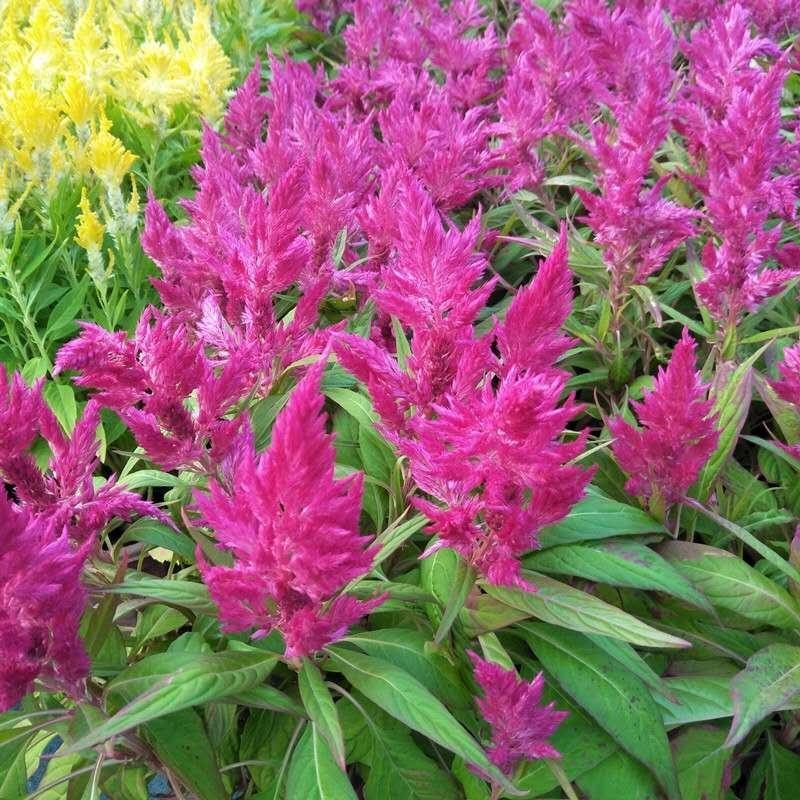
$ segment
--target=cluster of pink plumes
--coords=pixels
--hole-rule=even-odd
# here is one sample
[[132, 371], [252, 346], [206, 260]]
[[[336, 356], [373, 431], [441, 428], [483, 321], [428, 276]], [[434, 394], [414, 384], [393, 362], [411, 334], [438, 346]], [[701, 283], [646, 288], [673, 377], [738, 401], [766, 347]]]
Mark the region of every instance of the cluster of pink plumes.
[[[271, 59], [265, 88], [258, 63], [230, 102], [222, 132], [205, 129], [195, 196], [184, 202], [185, 223], [173, 223], [155, 197], [148, 200], [142, 246], [162, 271], [155, 283], [163, 308], [147, 308], [133, 336], [89, 325], [58, 354], [57, 369], [72, 370], [93, 399], [68, 440], [34, 389], [14, 377], [0, 386], [0, 475], [13, 491], [0, 499], [0, 592], [0, 708], [13, 704], [38, 676], [73, 692], [88, 666], [76, 632], [85, 601], [79, 572], [111, 517], [155, 511], [112, 483], [92, 485], [98, 406], [115, 410], [153, 463], [166, 470], [190, 470], [208, 480], [196, 497], [197, 518], [233, 556], [233, 566], [199, 565], [227, 631], [282, 632], [290, 659], [314, 652], [339, 637], [382, 599], [356, 600], [341, 590], [370, 571], [374, 553], [359, 527], [362, 476], [337, 479], [320, 388], [324, 363], [332, 355], [366, 386], [379, 417], [381, 432], [407, 460], [418, 491], [412, 501], [430, 520], [431, 551], [450, 546], [489, 582], [524, 587], [518, 556], [535, 547], [538, 530], [563, 518], [583, 494], [592, 472], [574, 464], [588, 435], [566, 430], [582, 407], [564, 392], [568, 374], [557, 364], [574, 342], [562, 332], [574, 295], [565, 228], [530, 283], [515, 290], [502, 320], [486, 316], [495, 283], [490, 262], [498, 235], [483, 226], [479, 207], [540, 186], [552, 161], [571, 148], [580, 148], [596, 171], [598, 192], [581, 192], [587, 222], [603, 252], [612, 293], [623, 294], [661, 269], [675, 249], [691, 237], [702, 237], [704, 275], [696, 294], [723, 325], [777, 293], [798, 270], [797, 252], [781, 243], [781, 220], [794, 218], [797, 152], [783, 135], [778, 98], [791, 61], [775, 38], [800, 20], [800, 3], [618, 2], [612, 10], [601, 0], [571, 0], [559, 22], [527, 2], [505, 33], [488, 20], [477, 0], [454, 0], [446, 9], [433, 1], [356, 0], [345, 5], [353, 20], [342, 31], [347, 57], [332, 75], [303, 63]], [[708, 401], [695, 369], [692, 343], [685, 336], [652, 394], [638, 408], [643, 430], [615, 421], [616, 454], [635, 494], [679, 502], [716, 443]], [[251, 398], [266, 396], [297, 362], [315, 359], [275, 422], [270, 448], [257, 455], [246, 409]], [[663, 196], [669, 175], [653, 176], [653, 156], [669, 137], [681, 137], [695, 170], [687, 178], [704, 202], [691, 209]], [[520, 756], [555, 753], [533, 735], [526, 744], [496, 743], [497, 763], [507, 769]], [[373, 314], [366, 337], [347, 331], [334, 309], [348, 305]], [[48, 440], [54, 459], [43, 473], [27, 453], [37, 435]], [[305, 3], [321, 26], [338, 16], [340, 3]], [[544, 741], [561, 717], [547, 708], [536, 723]], [[542, 688], [518, 687], [518, 703], [536, 706]], [[786, 372], [779, 392], [800, 400], [793, 376]], [[501, 679], [485, 664], [478, 673], [483, 685]], [[674, 391], [692, 395], [677, 410]], [[679, 53], [688, 68], [674, 69]]]

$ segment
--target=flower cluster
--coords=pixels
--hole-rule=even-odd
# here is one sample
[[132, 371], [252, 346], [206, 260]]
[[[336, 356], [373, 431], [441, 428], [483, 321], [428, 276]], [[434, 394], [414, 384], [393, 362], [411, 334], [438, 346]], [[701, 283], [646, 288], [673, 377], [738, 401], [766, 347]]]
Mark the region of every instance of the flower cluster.
[[[0, 479], [14, 497], [8, 500], [4, 486], [0, 492], [0, 600], [0, 711], [12, 706], [29, 689], [32, 682], [40, 673], [56, 687], [74, 693], [88, 669], [88, 660], [78, 638], [78, 626], [85, 604], [85, 593], [79, 580], [85, 559], [96, 546], [97, 536], [114, 517], [128, 519], [135, 514], [161, 516], [153, 506], [110, 480], [98, 484], [92, 479], [97, 462], [99, 406], [91, 400], [68, 437], [43, 399], [41, 383], [29, 388], [17, 373], [10, 378], [0, 366]], [[52, 454], [45, 470], [40, 469], [31, 451], [36, 440], [42, 438]]]
[[517, 764], [524, 759], [559, 758], [560, 754], [548, 741], [568, 713], [555, 710], [555, 704], [540, 705], [544, 686], [544, 677], [541, 672], [530, 682], [522, 681], [514, 671], [480, 658], [477, 654], [470, 652], [475, 678], [484, 695], [476, 701], [483, 718], [490, 723], [492, 730], [492, 743], [488, 751], [491, 761], [508, 775], [512, 774]]
[[682, 47], [690, 63], [690, 76], [680, 108], [681, 126], [689, 148], [703, 167], [694, 180], [704, 197], [707, 221], [713, 234], [703, 249], [702, 262], [706, 275], [697, 288], [697, 295], [719, 322], [729, 327], [735, 326], [745, 310], [753, 311], [766, 299], [781, 291], [791, 278], [800, 273], [800, 258], [795, 245], [781, 246], [782, 227], [778, 220], [794, 221], [798, 196], [797, 155], [784, 136], [780, 104], [781, 91], [789, 72], [789, 53], [782, 55], [772, 40], [752, 34], [748, 12], [742, 5], [733, 4], [696, 32]]
[[300, 381], [275, 423], [269, 448], [256, 457], [251, 436], [242, 437], [227, 482], [211, 481], [208, 493], [198, 493], [196, 499], [204, 523], [214, 530], [218, 543], [234, 555], [234, 566], [209, 566], [198, 549], [201, 573], [218, 608], [225, 628], [231, 632], [255, 628], [256, 638], [276, 629], [285, 637], [285, 658], [296, 659], [315, 652], [346, 634], [347, 628], [383, 601], [383, 597], [362, 601], [341, 593], [345, 585], [369, 572], [374, 554], [359, 529], [363, 477], [360, 472], [343, 479], [334, 478], [335, 455], [331, 435], [326, 434], [320, 381], [324, 360], [319, 361]]
[[614, 455], [622, 469], [630, 476], [625, 489], [632, 494], [647, 498], [654, 507], [673, 504], [683, 499], [717, 445], [719, 434], [711, 411], [712, 403], [707, 397], [708, 388], [702, 381], [695, 364], [695, 343], [685, 328], [666, 369], [660, 369], [653, 389], [646, 393], [643, 402], [632, 402], [642, 428], [635, 428], [621, 417], [612, 418], [609, 427], [615, 439], [612, 445]]
[[581, 496], [591, 474], [569, 463], [583, 448], [584, 436], [566, 444], [559, 440], [567, 424], [581, 409], [572, 399], [560, 402], [567, 376], [553, 365], [572, 343], [560, 330], [571, 309], [571, 280], [567, 262], [565, 230], [533, 282], [517, 292], [503, 322], [498, 322], [490, 333], [478, 338], [474, 331], [475, 318], [493, 285], [491, 279], [475, 286], [487, 266], [484, 257], [469, 252], [476, 245], [477, 218], [461, 232], [444, 230], [439, 214], [414, 177], [401, 182], [396, 217], [397, 225], [384, 286], [373, 295], [380, 311], [397, 319], [410, 333], [410, 349], [405, 372], [385, 346], [350, 335], [338, 336], [335, 345], [340, 361], [366, 385], [382, 418], [385, 435], [409, 458], [416, 485], [432, 498], [413, 501], [431, 520], [430, 532], [439, 536], [425, 554], [444, 546], [453, 548], [492, 583], [526, 585], [519, 573], [518, 556], [536, 546], [536, 531], [563, 518]]
[[213, 34], [210, 6], [179, 0], [170, 3], [88, 2], [73, 3], [26, 0], [5, 5], [0, 14], [0, 160], [3, 164], [0, 180], [0, 212], [17, 198], [16, 209], [29, 191], [50, 196], [64, 176], [95, 177], [109, 190], [110, 218], [118, 225], [124, 222], [120, 188], [135, 159], [109, 130], [106, 108], [118, 108], [128, 121], [163, 133], [179, 105], [211, 119], [220, 117], [225, 91], [234, 76], [231, 64]]

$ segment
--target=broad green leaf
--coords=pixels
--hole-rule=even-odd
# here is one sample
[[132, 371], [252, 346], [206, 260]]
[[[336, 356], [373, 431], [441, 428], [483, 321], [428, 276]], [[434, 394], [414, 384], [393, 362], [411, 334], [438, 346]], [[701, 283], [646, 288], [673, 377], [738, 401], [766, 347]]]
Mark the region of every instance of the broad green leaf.
[[650, 772], [638, 762], [622, 751], [617, 751], [600, 764], [578, 777], [576, 782], [585, 795], [593, 800], [660, 800], [663, 796], [656, 781]]
[[732, 611], [744, 618], [758, 624], [790, 629], [800, 627], [800, 607], [787, 591], [739, 558], [725, 551], [686, 542], [670, 542], [660, 546], [660, 552], [706, 596], [714, 606]]
[[358, 800], [355, 792], [346, 775], [337, 765], [324, 738], [313, 723], [307, 726], [294, 751], [289, 766], [286, 789], [286, 800]]
[[628, 753], [650, 770], [670, 800], [680, 800], [675, 768], [659, 710], [645, 685], [586, 637], [578, 633], [549, 625], [528, 622], [517, 625], [549, 675]]
[[367, 655], [390, 662], [406, 671], [449, 706], [456, 708], [472, 708], [473, 700], [470, 694], [465, 688], [456, 669], [442, 656], [425, 648], [430, 641], [430, 637], [417, 630], [403, 628], [395, 628], [353, 633], [343, 640], [354, 644]]
[[758, 652], [749, 659], [744, 670], [734, 677], [731, 686], [734, 715], [727, 742], [727, 746], [734, 746], [742, 741], [755, 724], [776, 711], [800, 708], [800, 648], [786, 644], [773, 644]]
[[436, 600], [438, 605], [428, 604], [425, 611], [434, 625], [438, 626], [443, 618], [442, 610], [446, 605], [459, 574], [461, 567], [461, 562], [458, 556], [451, 548], [441, 548], [420, 562], [420, 581], [422, 588], [431, 594]]
[[663, 592], [710, 612], [711, 606], [707, 599], [682, 575], [668, 562], [649, 547], [634, 541], [611, 541], [591, 546], [569, 545], [554, 547], [531, 554], [524, 559], [524, 566], [542, 572], [581, 577], [590, 580], [620, 586]]
[[[228, 651], [209, 655], [181, 654], [157, 654], [133, 665], [109, 685], [107, 692], [130, 690], [136, 681], [148, 676], [151, 680], [149, 687], [134, 697], [114, 715], [71, 746], [70, 751], [76, 752], [92, 746], [153, 719], [246, 690], [263, 682], [278, 660], [275, 656], [260, 653]], [[169, 663], [180, 662], [182, 656], [183, 664], [164, 676], [163, 672]]]
[[588, 496], [574, 507], [564, 520], [541, 531], [538, 538], [541, 549], [564, 544], [629, 535], [639, 535], [647, 533], [667, 533], [662, 525], [638, 508], [618, 502], [601, 494], [597, 489], [590, 487]]
[[166, 487], [173, 488], [186, 486], [185, 482], [178, 477], [169, 473], [152, 469], [143, 469], [120, 476], [118, 483], [127, 489], [131, 490], [154, 487]]
[[489, 761], [483, 750], [442, 704], [414, 677], [391, 663], [340, 647], [333, 646], [326, 649], [331, 658], [332, 666], [343, 673], [354, 687], [389, 714], [413, 729], [480, 768], [502, 785], [508, 786], [507, 780]]
[[257, 686], [224, 698], [219, 702], [230, 702], [240, 705], [261, 709], [265, 709], [299, 717], [304, 715], [304, 708], [283, 692], [267, 684]]
[[717, 728], [703, 726], [684, 729], [671, 743], [678, 773], [678, 778], [683, 798], [701, 798], [705, 800], [723, 800], [725, 793], [724, 783], [726, 766], [732, 752], [724, 746], [725, 733]]
[[123, 582], [103, 589], [106, 593], [129, 595], [151, 598], [156, 600], [190, 609], [199, 613], [212, 615], [216, 613], [216, 606], [210, 598], [205, 584], [195, 581], [172, 579], [155, 578], [139, 575], [135, 573], [126, 576]]
[[176, 630], [185, 625], [187, 621], [185, 614], [169, 606], [158, 604], [151, 604], [141, 610], [134, 633], [137, 648], [141, 649], [146, 642]]
[[594, 634], [586, 634], [590, 640], [617, 661], [626, 669], [641, 680], [651, 691], [655, 697], [660, 696], [669, 699], [674, 699], [670, 693], [666, 682], [639, 654], [631, 645], [626, 642]]
[[335, 704], [319, 670], [313, 662], [304, 658], [299, 674], [299, 688], [302, 701], [309, 717], [320, 734], [325, 739], [336, 762], [343, 772], [346, 767], [344, 742]]
[[481, 594], [475, 599], [470, 601], [469, 607], [463, 608], [460, 617], [466, 632], [470, 637], [474, 637], [504, 628], [532, 616], [531, 612], [512, 607], [486, 594]]
[[689, 647], [689, 642], [658, 630], [616, 607], [604, 602], [598, 598], [541, 574], [523, 570], [523, 578], [536, 587], [537, 592], [528, 592], [514, 588], [500, 587], [485, 583], [484, 588], [490, 596], [546, 622], [586, 633], [608, 636], [645, 647]]
[[348, 413], [362, 426], [369, 428], [373, 428], [378, 419], [370, 400], [363, 395], [350, 389], [335, 387], [323, 387], [324, 394]]
[[229, 800], [230, 794], [225, 788], [220, 774], [215, 751], [211, 744], [201, 717], [193, 709], [186, 708], [149, 721], [141, 728], [143, 737], [154, 750], [160, 761], [167, 767], [201, 800]]
[[654, 695], [655, 700], [661, 708], [665, 726], [675, 727], [691, 723], [725, 718], [734, 715], [730, 693], [730, 679], [726, 677], [704, 676], [692, 676], [667, 678], [663, 680], [668, 690], [674, 696], [674, 701], [659, 695]]
[[452, 781], [433, 759], [422, 753], [415, 743], [408, 729], [357, 692], [353, 692], [353, 701], [343, 699], [338, 706], [348, 745], [348, 761], [366, 765], [369, 769], [363, 789], [364, 800], [458, 800], [459, 796]]
[[160, 522], [149, 518], [140, 518], [127, 527], [117, 543], [118, 547], [130, 541], [137, 541], [170, 550], [187, 562], [194, 562], [195, 544], [186, 534], [172, 529]]
[[766, 780], [764, 800], [795, 800], [800, 786], [800, 755], [781, 746], [775, 742], [774, 738], [770, 733], [764, 757], [766, 762], [765, 776]]
[[297, 719], [269, 711], [258, 710], [248, 713], [240, 738], [238, 760], [256, 762], [249, 765], [248, 769], [256, 787], [270, 799], [282, 796], [281, 791], [287, 763], [286, 759], [298, 725]]

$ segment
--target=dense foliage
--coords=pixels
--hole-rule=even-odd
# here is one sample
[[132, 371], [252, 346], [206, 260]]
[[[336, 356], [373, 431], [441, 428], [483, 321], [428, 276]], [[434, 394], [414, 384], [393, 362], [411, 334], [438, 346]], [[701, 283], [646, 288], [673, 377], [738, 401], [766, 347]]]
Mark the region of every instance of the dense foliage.
[[796, 296], [800, 251], [795, 228], [800, 175], [796, 135], [798, 2], [701, 0], [522, 2], [356, 0], [300, 3], [42, 2], [0, 3], [0, 322], [0, 664], [0, 798], [239, 800], [497, 800], [504, 798], [743, 800], [793, 797], [800, 780], [800, 323]]

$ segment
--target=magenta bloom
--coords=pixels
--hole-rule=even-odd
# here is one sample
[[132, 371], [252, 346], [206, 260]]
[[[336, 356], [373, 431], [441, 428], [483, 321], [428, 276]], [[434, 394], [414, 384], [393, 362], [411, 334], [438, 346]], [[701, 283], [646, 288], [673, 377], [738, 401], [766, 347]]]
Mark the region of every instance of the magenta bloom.
[[82, 566], [93, 543], [90, 539], [77, 549], [73, 547], [66, 527], [59, 528], [44, 516], [32, 514], [7, 499], [4, 491], [0, 491], [0, 655], [0, 713], [9, 709], [31, 690], [34, 680], [38, 677], [53, 689], [76, 695], [89, 669], [89, 661], [78, 635], [79, 622], [85, 606], [86, 596], [80, 581]]
[[[783, 360], [779, 367], [781, 379], [772, 384], [774, 389], [781, 398], [795, 406], [800, 414], [800, 342], [784, 351]], [[782, 446], [795, 458], [800, 459], [800, 444]]]
[[[743, 6], [736, 4], [720, 9], [707, 28], [700, 29], [683, 48], [691, 65], [690, 80], [680, 107], [680, 131], [685, 135], [689, 148], [701, 165], [694, 182], [705, 197], [707, 217], [715, 235], [707, 243], [701, 256], [706, 278], [697, 285], [697, 296], [724, 327], [735, 327], [744, 311], [754, 311], [768, 298], [780, 292], [800, 270], [797, 248], [791, 245], [781, 246], [782, 220], [795, 221], [798, 188], [797, 155], [782, 129], [781, 93], [789, 71], [788, 55], [782, 55], [771, 40], [751, 35], [750, 18]], [[755, 58], [778, 57], [771, 65], [764, 66]]]
[[[218, 368], [206, 355], [200, 342], [194, 340], [185, 316], [164, 314], [151, 307], [143, 313], [132, 340], [121, 332], [111, 333], [94, 324], [84, 323], [81, 335], [60, 350], [56, 363], [59, 370], [77, 370], [81, 374], [74, 380], [78, 385], [95, 389], [97, 401], [117, 412], [153, 461], [166, 470], [193, 465], [201, 471], [210, 471], [226, 457], [241, 427], [241, 419], [225, 417], [251, 390], [256, 383], [255, 346], [242, 346]], [[196, 411], [190, 411], [186, 401], [191, 397], [196, 398]]]
[[487, 752], [492, 762], [505, 773], [510, 775], [520, 761], [526, 759], [559, 758], [560, 754], [548, 741], [569, 712], [557, 711], [554, 704], [541, 705], [544, 677], [541, 672], [530, 683], [520, 679], [514, 671], [484, 660], [474, 653], [467, 651], [475, 667], [475, 679], [485, 695], [475, 702], [484, 718], [492, 727], [492, 743]]
[[286, 639], [286, 658], [298, 658], [318, 650], [346, 634], [347, 628], [383, 601], [383, 597], [362, 602], [340, 592], [351, 581], [364, 575], [371, 567], [374, 554], [358, 531], [362, 491], [362, 473], [335, 480], [332, 436], [326, 433], [320, 384], [323, 362], [318, 362], [299, 383], [274, 425], [270, 447], [257, 458], [251, 441], [244, 447], [227, 486], [213, 480], [207, 493], [198, 493], [196, 499], [204, 523], [214, 530], [219, 545], [233, 554], [234, 566], [209, 566], [199, 553], [201, 574], [219, 608], [224, 628], [230, 632], [255, 628], [254, 636], [262, 636], [276, 627]]
[[717, 445], [719, 435], [711, 411], [712, 403], [707, 397], [708, 386], [703, 383], [695, 365], [695, 343], [685, 328], [681, 340], [677, 343], [666, 369], [659, 369], [654, 389], [646, 393], [643, 402], [632, 402], [642, 428], [633, 427], [621, 417], [615, 417], [608, 423], [614, 439], [612, 450], [621, 468], [630, 476], [625, 489], [632, 494], [650, 499], [654, 497], [669, 505], [683, 499]]
[[572, 306], [572, 277], [568, 266], [565, 229], [549, 258], [543, 261], [533, 282], [517, 291], [504, 320], [482, 337], [475, 337], [474, 321], [487, 296], [486, 284], [472, 288], [486, 268], [485, 259], [470, 252], [476, 242], [474, 229], [444, 231], [431, 203], [412, 191], [413, 204], [398, 211], [400, 231], [396, 252], [389, 252], [384, 288], [376, 293], [378, 306], [410, 327], [411, 351], [406, 372], [399, 368], [395, 355], [374, 342], [351, 335], [336, 337], [336, 351], [341, 363], [365, 383], [382, 418], [384, 433], [409, 460], [414, 480], [428, 498], [415, 498], [414, 504], [432, 520], [428, 531], [438, 537], [425, 554], [450, 546], [493, 584], [528, 586], [520, 577], [519, 556], [536, 547], [536, 535], [542, 527], [562, 519], [582, 495], [592, 474], [569, 463], [582, 450], [585, 436], [570, 442], [560, 441], [566, 425], [581, 409], [572, 398], [561, 402], [568, 376], [554, 364], [573, 343], [561, 330]]
[[[165, 518], [154, 506], [133, 493], [124, 490], [111, 479], [96, 486], [92, 476], [97, 465], [99, 405], [92, 400], [88, 403], [70, 436], [66, 435], [42, 396], [40, 383], [31, 388], [26, 385], [19, 374], [15, 373], [9, 382], [4, 369], [0, 365], [0, 479], [12, 487], [15, 495], [25, 510], [59, 533], [65, 531], [72, 541], [81, 545], [88, 541], [92, 543], [108, 522], [115, 517], [129, 518], [135, 514]], [[46, 470], [40, 470], [30, 450], [38, 435], [50, 446], [51, 456]]]

